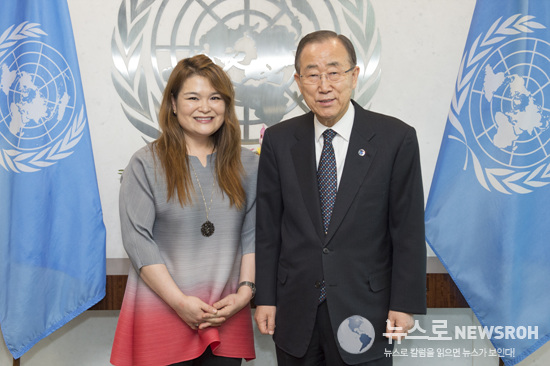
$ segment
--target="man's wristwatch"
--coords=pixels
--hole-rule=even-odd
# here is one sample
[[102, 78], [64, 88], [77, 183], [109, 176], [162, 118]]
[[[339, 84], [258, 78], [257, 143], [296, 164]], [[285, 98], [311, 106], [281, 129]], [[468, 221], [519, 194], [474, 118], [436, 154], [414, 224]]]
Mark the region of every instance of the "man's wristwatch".
[[254, 283], [249, 281], [243, 281], [239, 283], [237, 290], [242, 286], [249, 286], [251, 288], [252, 292], [252, 298], [254, 298], [256, 291], [256, 287]]

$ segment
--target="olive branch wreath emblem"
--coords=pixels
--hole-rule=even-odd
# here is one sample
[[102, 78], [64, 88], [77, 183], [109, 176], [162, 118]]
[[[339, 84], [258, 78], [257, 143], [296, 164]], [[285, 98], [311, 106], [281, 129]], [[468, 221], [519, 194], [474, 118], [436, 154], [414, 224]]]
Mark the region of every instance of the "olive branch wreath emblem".
[[[379, 85], [381, 74], [380, 58], [381, 52], [381, 43], [379, 35], [376, 29], [376, 25], [373, 8], [370, 0], [366, 2], [368, 7], [364, 8], [365, 2], [357, 1], [355, 6], [350, 0], [340, 0], [340, 4], [345, 8], [344, 17], [355, 39], [354, 45], [357, 53], [364, 61], [364, 68], [361, 72], [366, 78], [365, 83], [361, 85], [355, 90], [356, 101], [361, 105], [366, 106], [374, 95]], [[360, 29], [365, 25], [365, 30]]]
[[[160, 102], [153, 92], [149, 92], [143, 67], [138, 67], [141, 63], [144, 38], [143, 30], [150, 17], [152, 6], [155, 0], [147, 0], [139, 3], [134, 0], [123, 0], [119, 10], [117, 26], [113, 33], [111, 46], [114, 65], [114, 70], [111, 76], [114, 86], [122, 101], [121, 106], [126, 117], [133, 126], [147, 137], [154, 139], [158, 137], [158, 112], [160, 108]], [[355, 38], [356, 50], [358, 54], [365, 62], [365, 69], [360, 72], [368, 78], [355, 92], [358, 102], [362, 105], [366, 105], [372, 98], [379, 84], [381, 72], [379, 63], [381, 48], [379, 35], [375, 30], [374, 12], [370, 0], [365, 3], [360, 1], [355, 6], [350, 0], [340, 0], [339, 4], [343, 6], [344, 17]], [[362, 25], [366, 25], [366, 30], [361, 29]]]
[[[160, 108], [160, 103], [153, 93], [149, 92], [143, 67], [137, 72], [142, 56], [143, 38], [142, 31], [149, 18], [151, 7], [155, 0], [148, 0], [137, 5], [135, 1], [131, 2], [129, 15], [126, 6], [127, 2], [123, 0], [118, 17], [118, 32], [114, 30], [111, 45], [115, 69], [117, 73], [112, 73], [112, 80], [117, 92], [121, 97], [123, 112], [134, 127], [147, 136], [154, 139], [158, 136], [158, 130], [151, 123], [158, 124], [157, 115]], [[139, 117], [131, 113], [129, 109], [137, 113]], [[149, 100], [149, 94], [152, 99], [152, 106]], [[124, 83], [120, 82], [120, 78]]]
[[489, 192], [492, 188], [499, 192], [506, 194], [516, 193], [523, 194], [531, 193], [534, 189], [550, 184], [550, 164], [542, 164], [532, 171], [518, 171], [513, 169], [495, 168], [485, 168], [468, 144], [464, 130], [458, 119], [460, 113], [466, 101], [473, 81], [472, 79], [482, 60], [492, 51], [495, 46], [503, 41], [508, 37], [522, 33], [532, 33], [534, 29], [544, 29], [543, 24], [531, 21], [535, 16], [523, 16], [516, 14], [502, 21], [502, 17], [495, 21], [484, 36], [482, 32], [475, 40], [469, 50], [465, 53], [461, 62], [457, 79], [455, 93], [452, 100], [448, 119], [452, 125], [461, 136], [450, 135], [449, 138], [460, 142], [467, 147], [464, 167], [466, 171], [468, 163], [468, 157], [471, 156], [475, 174], [480, 184]]
[[[81, 139], [87, 120], [84, 113], [83, 105], [79, 114], [73, 120], [73, 125], [66, 134], [64, 138], [59, 141], [54, 145], [38, 151], [32, 152], [25, 152], [13, 149], [2, 149], [0, 155], [0, 165], [5, 169], [16, 173], [25, 172], [35, 172], [43, 168], [53, 165], [58, 161], [72, 154], [71, 150]], [[12, 47], [19, 42], [31, 37], [39, 37], [47, 34], [39, 28], [40, 24], [25, 21], [17, 26], [13, 25], [6, 30], [0, 37], [0, 58]]]

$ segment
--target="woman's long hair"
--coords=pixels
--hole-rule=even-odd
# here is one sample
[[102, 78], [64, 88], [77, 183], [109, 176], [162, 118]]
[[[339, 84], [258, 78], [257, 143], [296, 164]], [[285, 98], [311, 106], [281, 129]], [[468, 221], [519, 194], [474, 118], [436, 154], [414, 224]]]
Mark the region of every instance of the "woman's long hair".
[[235, 205], [239, 209], [244, 208], [246, 196], [242, 183], [244, 172], [241, 160], [240, 128], [235, 109], [235, 95], [233, 86], [229, 78], [222, 68], [213, 63], [210, 58], [202, 54], [179, 61], [170, 76], [164, 92], [159, 114], [159, 123], [161, 130], [161, 136], [153, 142], [154, 150], [163, 167], [167, 184], [167, 200], [177, 197], [182, 206], [192, 204], [192, 195], [194, 188], [190, 171], [185, 132], [180, 125], [172, 107], [172, 97], [176, 100], [185, 81], [189, 78], [196, 75], [204, 77], [209, 80], [212, 86], [221, 96], [225, 103], [224, 123], [212, 136], [216, 152], [215, 165], [215, 170], [218, 183], [222, 191], [229, 197], [231, 206]]

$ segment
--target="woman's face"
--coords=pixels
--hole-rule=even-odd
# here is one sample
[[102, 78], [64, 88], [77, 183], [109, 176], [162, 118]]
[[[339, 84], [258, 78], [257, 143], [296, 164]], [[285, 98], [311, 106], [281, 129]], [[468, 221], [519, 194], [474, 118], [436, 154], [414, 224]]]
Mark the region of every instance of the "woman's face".
[[224, 122], [224, 117], [226, 105], [220, 93], [215, 90], [208, 79], [201, 76], [196, 75], [187, 79], [184, 83], [178, 95], [177, 99], [172, 96], [172, 106], [180, 125], [183, 129], [187, 139], [192, 139], [198, 142], [210, 140], [212, 135], [221, 127]]

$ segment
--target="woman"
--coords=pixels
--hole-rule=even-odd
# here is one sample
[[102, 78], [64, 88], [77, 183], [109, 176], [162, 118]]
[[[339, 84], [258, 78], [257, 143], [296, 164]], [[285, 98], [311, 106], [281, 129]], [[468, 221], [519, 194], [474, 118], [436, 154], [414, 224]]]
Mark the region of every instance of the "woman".
[[255, 358], [249, 302], [254, 295], [255, 196], [258, 156], [240, 146], [240, 127], [235, 111], [233, 86], [226, 73], [203, 54], [180, 61], [170, 75], [160, 108], [159, 121], [162, 133], [158, 139], [135, 153], [123, 174], [120, 195], [120, 213], [123, 242], [134, 269], [130, 273], [115, 336], [111, 358], [113, 365], [240, 365], [242, 357], [248, 360]]

